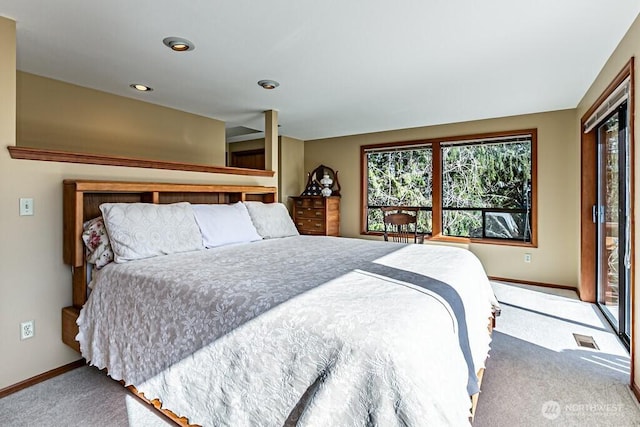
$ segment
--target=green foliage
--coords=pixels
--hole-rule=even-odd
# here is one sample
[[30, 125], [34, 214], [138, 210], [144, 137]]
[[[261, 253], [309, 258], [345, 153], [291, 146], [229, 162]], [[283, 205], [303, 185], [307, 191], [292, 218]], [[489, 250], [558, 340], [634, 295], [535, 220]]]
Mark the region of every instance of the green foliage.
[[[432, 201], [432, 183], [431, 179], [432, 167], [432, 151], [430, 147], [398, 151], [378, 152], [372, 152], [367, 155], [368, 172], [368, 206], [410, 206], [430, 208]], [[382, 223], [382, 214], [380, 210], [374, 208], [368, 210], [368, 231], [382, 231], [384, 227]], [[418, 227], [421, 232], [431, 232], [431, 213], [422, 212], [418, 219]]]
[[368, 153], [368, 205], [373, 206], [397, 205], [412, 206], [431, 206], [432, 188], [431, 178], [432, 162], [432, 155], [431, 148], [426, 148], [402, 151]]
[[[508, 143], [498, 143], [442, 147], [443, 167], [443, 208], [485, 208], [518, 209], [524, 208], [526, 203], [524, 187], [531, 178], [531, 144], [527, 142], [512, 142]], [[479, 211], [449, 211], [443, 218], [443, 234], [455, 236], [472, 236], [482, 235], [482, 217]]]
[[[531, 179], [531, 142], [508, 142], [447, 146], [442, 148], [442, 164], [443, 229], [443, 233], [454, 236], [482, 236], [482, 216], [480, 210], [449, 210], [445, 208], [478, 208], [523, 209], [527, 203], [524, 188]], [[432, 147], [383, 152], [372, 152], [367, 154], [368, 174], [368, 207], [393, 205], [432, 208]], [[379, 231], [383, 229], [381, 211], [372, 207], [368, 212], [368, 231]], [[429, 208], [419, 216], [420, 232], [431, 232], [431, 213]], [[513, 218], [519, 230], [523, 230], [526, 215], [515, 214]]]
[[527, 143], [503, 143], [493, 144], [443, 147], [442, 151], [443, 157], [443, 207], [490, 208], [522, 208], [525, 203], [523, 189], [523, 184], [531, 179], [531, 145]]

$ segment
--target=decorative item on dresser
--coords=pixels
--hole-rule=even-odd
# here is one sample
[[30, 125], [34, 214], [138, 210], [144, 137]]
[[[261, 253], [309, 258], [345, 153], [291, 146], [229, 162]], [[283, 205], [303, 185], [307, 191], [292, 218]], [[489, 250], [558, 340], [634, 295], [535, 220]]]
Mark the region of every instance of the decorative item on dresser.
[[300, 234], [337, 236], [339, 235], [340, 215], [340, 197], [336, 196], [322, 197], [324, 196], [301, 196], [297, 197], [290, 197], [294, 200], [293, 209], [293, 214], [294, 222]]
[[341, 188], [338, 179], [338, 171], [335, 171], [331, 168], [324, 165], [320, 165], [311, 172], [307, 174], [307, 183], [305, 189], [301, 195], [302, 196], [319, 196], [321, 195], [327, 197], [332, 195], [339, 197]]

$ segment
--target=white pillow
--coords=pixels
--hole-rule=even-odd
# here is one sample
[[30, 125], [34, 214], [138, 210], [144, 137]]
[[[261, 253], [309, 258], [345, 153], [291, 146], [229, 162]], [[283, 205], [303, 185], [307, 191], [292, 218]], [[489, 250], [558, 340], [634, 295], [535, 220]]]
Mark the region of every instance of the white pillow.
[[300, 235], [293, 222], [285, 205], [281, 203], [244, 202], [248, 211], [252, 221], [259, 235], [266, 239]]
[[252, 222], [246, 207], [240, 202], [231, 205], [221, 204], [210, 204], [192, 205], [194, 212], [196, 221], [200, 228], [204, 246], [208, 248], [229, 244], [250, 242], [262, 239]]
[[195, 219], [191, 205], [185, 202], [172, 204], [126, 203], [103, 203], [100, 207], [113, 251], [115, 262], [121, 263], [128, 261], [181, 252], [203, 249], [201, 233]]

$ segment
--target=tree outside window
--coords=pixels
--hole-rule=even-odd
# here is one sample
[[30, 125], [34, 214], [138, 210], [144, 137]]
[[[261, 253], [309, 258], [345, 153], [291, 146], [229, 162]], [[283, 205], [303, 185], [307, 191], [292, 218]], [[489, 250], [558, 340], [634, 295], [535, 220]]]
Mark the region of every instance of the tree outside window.
[[[440, 237], [460, 237], [485, 240], [492, 239], [532, 244], [535, 237], [534, 213], [536, 132], [532, 130], [525, 133], [493, 134], [470, 139], [458, 138], [419, 142], [390, 144], [363, 147], [363, 169], [367, 194], [363, 196], [363, 233], [375, 233], [383, 230], [381, 206], [409, 206], [422, 208], [419, 215], [419, 232]], [[440, 201], [439, 205], [433, 206], [434, 200]]]

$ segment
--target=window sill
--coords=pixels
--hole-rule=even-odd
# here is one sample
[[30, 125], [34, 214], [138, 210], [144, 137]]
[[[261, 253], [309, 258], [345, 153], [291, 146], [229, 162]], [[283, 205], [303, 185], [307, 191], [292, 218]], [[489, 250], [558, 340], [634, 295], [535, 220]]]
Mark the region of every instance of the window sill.
[[226, 174], [267, 177], [274, 177], [274, 171], [266, 170], [249, 169], [232, 167], [214, 166], [158, 160], [152, 160], [95, 154], [68, 152], [27, 147], [7, 146], [11, 158], [16, 159], [47, 161], [86, 164], [117, 166], [173, 170], [197, 172]]
[[537, 248], [537, 245], [531, 242], [524, 242], [513, 240], [493, 239], [489, 238], [483, 239], [471, 238], [473, 239], [468, 239], [470, 243], [475, 244], [487, 244], [507, 246], [523, 247], [532, 248]]
[[444, 236], [440, 235], [438, 236], [434, 236], [429, 240], [448, 242], [458, 243], [477, 244], [486, 244], [504, 246], [526, 247], [533, 248], [538, 246], [530, 242], [524, 242], [513, 240], [500, 239], [484, 238], [468, 238], [462, 237]]
[[[484, 239], [459, 237], [438, 235], [436, 236], [426, 233], [424, 237], [426, 241], [443, 242], [463, 244], [485, 244], [505, 246], [535, 248], [538, 246], [530, 242], [521, 242], [513, 240], [494, 239], [488, 238]], [[377, 236], [383, 236], [383, 232], [361, 232], [360, 235]]]

